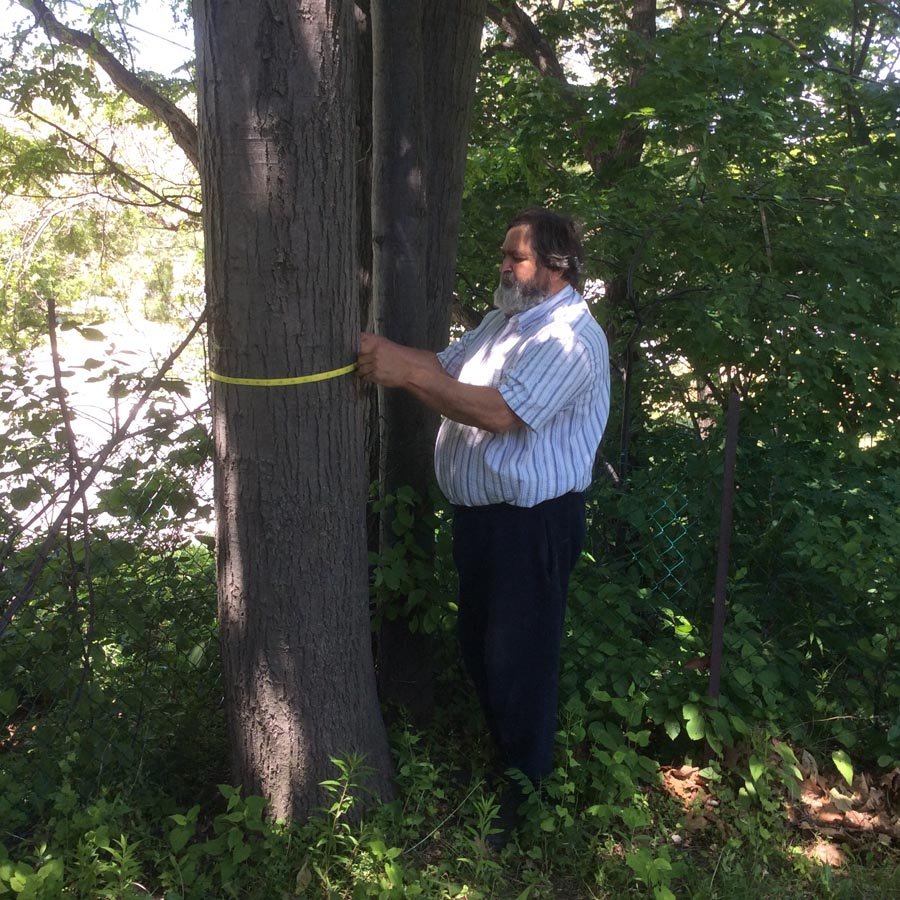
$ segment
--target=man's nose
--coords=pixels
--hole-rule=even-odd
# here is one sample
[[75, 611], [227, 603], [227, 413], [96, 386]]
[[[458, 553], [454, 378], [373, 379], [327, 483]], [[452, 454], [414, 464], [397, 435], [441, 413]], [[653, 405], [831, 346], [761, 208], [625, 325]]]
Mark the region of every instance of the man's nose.
[[513, 269], [512, 260], [509, 256], [504, 256], [502, 260], [500, 269], [502, 273], [511, 272]]

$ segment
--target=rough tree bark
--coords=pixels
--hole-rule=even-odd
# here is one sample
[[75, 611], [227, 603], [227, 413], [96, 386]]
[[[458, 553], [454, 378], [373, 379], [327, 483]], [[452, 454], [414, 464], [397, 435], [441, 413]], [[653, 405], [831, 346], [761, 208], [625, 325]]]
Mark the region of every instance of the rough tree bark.
[[[373, 43], [373, 148], [374, 168], [372, 212], [374, 257], [373, 290], [376, 330], [397, 342], [437, 351], [447, 344], [465, 161], [485, 4], [484, 0], [465, 0], [449, 4], [439, 0], [373, 0], [371, 7]], [[380, 398], [380, 488], [383, 495], [395, 494], [400, 487], [410, 486], [425, 503], [433, 480], [432, 455], [438, 417], [403, 391], [381, 390]], [[386, 621], [378, 634], [379, 684], [387, 705], [403, 705], [419, 722], [429, 715], [433, 702], [430, 639], [420, 632], [411, 633], [405, 617]], [[422, 526], [415, 539], [427, 557], [431, 555], [433, 536]], [[393, 539], [391, 510], [382, 518], [381, 543], [386, 547]]]
[[[273, 816], [305, 817], [322, 803], [319, 782], [334, 775], [329, 758], [361, 752], [374, 772], [371, 786], [383, 795], [388, 791], [389, 755], [377, 701], [369, 641], [364, 520], [366, 490], [362, 411], [357, 380], [347, 376], [289, 387], [253, 387], [216, 383], [213, 390], [220, 629], [235, 777], [247, 791], [266, 795]], [[211, 369], [222, 375], [265, 379], [318, 373], [348, 364], [355, 358], [359, 321], [356, 286], [354, 27], [352, 3], [273, 0], [266, 4], [197, 0], [194, 9], [198, 65], [200, 164], [203, 191]]]
[[[371, 0], [373, 58], [373, 190], [372, 194], [373, 296], [375, 331], [400, 343], [418, 347], [426, 346], [429, 298], [426, 293], [426, 218], [427, 214], [422, 5], [418, 0]], [[409, 486], [424, 499], [431, 479], [430, 446], [435, 430], [432, 414], [403, 391], [379, 388], [379, 489], [382, 497], [396, 494], [400, 487]], [[403, 705], [418, 722], [427, 716], [432, 704], [429, 651], [425, 635], [410, 636], [405, 619], [394, 617], [404, 598], [392, 597], [378, 635], [377, 658], [380, 694], [387, 710]], [[381, 513], [379, 545], [386, 550], [393, 542], [394, 510], [388, 507]], [[424, 532], [416, 537], [423, 546], [429, 537]]]
[[[307, 120], [297, 120], [292, 126], [298, 137], [295, 145], [285, 123], [278, 124], [264, 119], [265, 108], [253, 109], [253, 101], [247, 94], [249, 82], [261, 83], [267, 79], [273, 91], [272, 102], [282, 95], [281, 104], [286, 108], [295, 102], [290, 98], [307, 71], [290, 74], [283, 69], [267, 44], [259, 45], [266, 54], [260, 58], [260, 49], [252, 43], [256, 36], [245, 30], [243, 44], [239, 42], [241, 28], [258, 25], [264, 15], [247, 12], [223, 32], [220, 42], [226, 51], [221, 52], [218, 43], [208, 45], [206, 59], [198, 59], [201, 75], [200, 91], [209, 93], [200, 106], [212, 104], [218, 97], [224, 109], [233, 84], [242, 89], [235, 93], [235, 118], [219, 136], [212, 127], [219, 125], [207, 117], [208, 155], [200, 165], [211, 167], [203, 176], [207, 204], [212, 199], [214, 187], [219, 190], [217, 211], [207, 210], [206, 229], [211, 254], [218, 253], [217, 261], [209, 260], [220, 282], [214, 288], [220, 292], [222, 310], [215, 312], [212, 332], [216, 341], [224, 341], [227, 335], [234, 341], [233, 346], [225, 344], [211, 347], [213, 363], [223, 368], [226, 352], [242, 366], [252, 361], [258, 364], [258, 373], [283, 374], [277, 363], [286, 359], [287, 351], [303, 350], [303, 360], [311, 368], [332, 365], [331, 355], [327, 349], [355, 347], [355, 324], [349, 325], [349, 312], [338, 304], [332, 309], [319, 289], [325, 284], [320, 278], [322, 271], [334, 262], [331, 255], [316, 255], [323, 248], [331, 249], [338, 236], [330, 230], [319, 233], [316, 227], [302, 228], [305, 215], [323, 217], [333, 198], [317, 188], [315, 168], [299, 173], [295, 171], [280, 172], [279, 167], [315, 145], [321, 154], [335, 156], [331, 163], [346, 162], [345, 153], [350, 146], [346, 123], [332, 107], [321, 106], [317, 115], [307, 109]], [[424, 248], [419, 247], [416, 266], [424, 270], [425, 287], [416, 291], [381, 291], [387, 317], [402, 324], [408, 311], [415, 310], [416, 334], [409, 337], [410, 342], [437, 350], [446, 343], [453, 287], [464, 169], [486, 0], [462, 0], [450, 4], [429, 0], [418, 17], [421, 21], [416, 41], [426, 49], [415, 54], [414, 65], [422, 72], [414, 77], [423, 81], [424, 106], [420, 112], [425, 121], [415, 126], [424, 131], [428, 162], [424, 167], [428, 200]], [[198, 163], [197, 127], [148, 83], [128, 71], [91, 35], [69, 28], [61, 23], [41, 0], [20, 0], [49, 35], [62, 42], [78, 47], [93, 57], [110, 75], [121, 90], [153, 112], [167, 125], [189, 159]], [[356, 220], [358, 228], [356, 287], [362, 321], [368, 325], [370, 302], [371, 240], [368, 194], [371, 186], [369, 133], [371, 119], [368, 109], [372, 76], [367, 16], [369, 11], [368, 0], [358, 0], [356, 12], [360, 66], [357, 71], [356, 86], [360, 104], [354, 105], [345, 97], [346, 109], [358, 109], [357, 183], [361, 213]], [[414, 704], [421, 714], [431, 708], [431, 686], [428, 643], [418, 635], [411, 635], [405, 622], [399, 622], [396, 629], [382, 635], [381, 650], [386, 699]], [[404, 474], [401, 481], [393, 485], [385, 481], [386, 490], [392, 490], [403, 483], [412, 483], [423, 494], [431, 480], [431, 449], [437, 419], [419, 407], [411, 420], [403, 409], [395, 420], [390, 410], [384, 431], [398, 435], [417, 434], [414, 453], [404, 440], [389, 440], [384, 463], [386, 471]], [[232, 435], [228, 427], [220, 433], [222, 453], [227, 450], [229, 436], [239, 461], [253, 456], [250, 452], [254, 424], [242, 429], [246, 419], [271, 424], [270, 400], [243, 396], [238, 388], [218, 387], [214, 401], [221, 414], [239, 411], [238, 430]], [[350, 390], [346, 387], [330, 383], [302, 389], [303, 397], [291, 401], [273, 400], [282, 409], [302, 408], [309, 417], [313, 406], [330, 407], [336, 392]], [[302, 295], [301, 282], [306, 283], [306, 273], [299, 273], [292, 240], [277, 233], [280, 226], [287, 233], [311, 241], [302, 247], [310, 275], [306, 297], [309, 307], [299, 311], [292, 308], [281, 291], [298, 289], [297, 297]], [[319, 333], [320, 322], [338, 315], [339, 308], [347, 317], [333, 345], [326, 340], [313, 344], [310, 330], [311, 322]], [[278, 227], [273, 219], [272, 233], [257, 236], [255, 219], [268, 214], [267, 203], [294, 218]], [[281, 25], [293, 23], [281, 36], [299, 34], [289, 11], [299, 9], [299, 1], [293, 4], [279, 3], [270, 8], [269, 18]], [[221, 30], [227, 27], [223, 17], [231, 14], [232, 6], [198, 3], [195, 15], [208, 8], [213, 24]], [[259, 317], [271, 323], [272, 315], [287, 314], [284, 330], [280, 337], [273, 336]], [[256, 500], [251, 501], [249, 490], [228, 501], [238, 517], [244, 514], [237, 500], [246, 501], [246, 509], [253, 510]], [[251, 312], [249, 299], [233, 293], [238, 282], [247, 294], [250, 282], [257, 288], [256, 305]], [[389, 60], [410, 71], [409, 63], [401, 59], [409, 51], [405, 42]], [[259, 603], [269, 601], [267, 596], [253, 602], [254, 621], [265, 619]], [[280, 570], [270, 572], [271, 577], [292, 584], [291, 574]], [[232, 694], [231, 701], [240, 705], [245, 699], [255, 702], [251, 691], [244, 695]], [[341, 126], [335, 130], [330, 120], [321, 125], [330, 108]], [[239, 78], [233, 70], [243, 66], [249, 80], [238, 86]], [[268, 482], [261, 482], [257, 487], [258, 502], [263, 502]], [[264, 329], [264, 340], [258, 340], [255, 330], [243, 327], [249, 323]], [[409, 24], [395, 19], [399, 34], [407, 36]], [[296, 188], [306, 189], [302, 174], [314, 188], [311, 192], [298, 194]], [[341, 233], [346, 240], [354, 232], [349, 220]], [[309, 457], [309, 471], [327, 462]], [[334, 197], [343, 217], [345, 195]], [[294, 523], [285, 520], [279, 534], [286, 535]], [[319, 132], [301, 134], [310, 120]], [[283, 428], [279, 435], [283, 447], [288, 446], [288, 434]], [[260, 457], [260, 470], [272, 467], [271, 460]], [[209, 24], [197, 29], [200, 40], [205, 40]], [[360, 638], [354, 629], [348, 639], [355, 647]], [[344, 172], [338, 180], [342, 189], [350, 184]], [[239, 728], [240, 710], [232, 716], [234, 729]], [[255, 557], [243, 558], [242, 566], [255, 565]], [[319, 399], [311, 406], [301, 404], [313, 396]], [[270, 348], [270, 340], [282, 345], [280, 351]], [[381, 271], [397, 271], [387, 261]], [[236, 769], [239, 773], [248, 762], [237, 761]], [[237, 304], [238, 318], [232, 318], [232, 304]], [[341, 245], [347, 251], [339, 256], [342, 261], [353, 252]], [[351, 485], [341, 476], [341, 491]], [[327, 742], [322, 742], [309, 752], [319, 752]], [[260, 552], [267, 555], [275, 546], [270, 544]], [[223, 184], [229, 184], [230, 197], [221, 190]], [[352, 541], [352, 536], [343, 535], [340, 544]], [[276, 605], [283, 604], [279, 593], [275, 591]], [[359, 695], [354, 698], [365, 707], [365, 698]], [[322, 717], [327, 721], [330, 711], [324, 707]], [[403, 340], [404, 334], [396, 333], [389, 335]], [[283, 661], [279, 666], [291, 669], [291, 664]], [[241, 475], [241, 484], [253, 481]], [[355, 435], [346, 449], [353, 450]], [[339, 465], [328, 471], [343, 467], [344, 454]], [[232, 638], [226, 635], [225, 642], [229, 647]], [[240, 538], [238, 534], [236, 548], [240, 551]], [[276, 495], [279, 489], [273, 486], [271, 494]], [[255, 136], [248, 126], [254, 123]], [[419, 215], [413, 202], [413, 215]], [[247, 783], [262, 783], [258, 778]], [[242, 277], [236, 280], [237, 268]], [[324, 596], [323, 604], [331, 609]], [[260, 436], [260, 453], [264, 441]], [[227, 298], [222, 292], [227, 285]], [[291, 549], [283, 557], [290, 558]], [[396, 33], [388, 38], [395, 41]]]
[[426, 287], [429, 303], [427, 349], [439, 350], [446, 346], [456, 275], [456, 263], [465, 169], [475, 94], [476, 80], [480, 65], [480, 48], [486, 9], [486, 0], [459, 0], [449, 3], [433, 0], [425, 5], [423, 27], [427, 42], [427, 58], [425, 85], [426, 141], [428, 150], [427, 187], [428, 201]]

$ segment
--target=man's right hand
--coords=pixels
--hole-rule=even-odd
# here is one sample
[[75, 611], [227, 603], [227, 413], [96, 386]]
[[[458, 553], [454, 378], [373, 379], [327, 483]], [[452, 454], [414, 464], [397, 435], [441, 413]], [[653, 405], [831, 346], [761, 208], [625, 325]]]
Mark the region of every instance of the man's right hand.
[[382, 336], [363, 332], [360, 338], [360, 349], [358, 357], [358, 369], [360, 376], [372, 383], [388, 387], [406, 387], [421, 352], [404, 347]]
[[405, 347], [379, 335], [361, 333], [358, 361], [358, 374], [372, 383], [388, 387], [398, 387], [406, 389], [428, 406], [448, 418], [492, 432], [501, 432], [524, 426], [523, 422], [513, 413], [496, 388], [463, 384], [446, 374], [435, 353]]

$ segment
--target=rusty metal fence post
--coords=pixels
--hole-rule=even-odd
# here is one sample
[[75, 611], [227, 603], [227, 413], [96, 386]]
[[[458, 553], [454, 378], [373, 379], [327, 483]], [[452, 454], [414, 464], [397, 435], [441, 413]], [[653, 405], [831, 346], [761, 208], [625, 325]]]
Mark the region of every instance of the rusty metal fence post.
[[732, 381], [726, 415], [726, 430], [722, 498], [718, 543], [718, 550], [714, 600], [712, 642], [710, 660], [710, 676], [708, 693], [711, 698], [718, 698], [720, 689], [725, 621], [727, 606], [727, 589], [735, 484], [735, 470], [740, 404], [738, 391]]

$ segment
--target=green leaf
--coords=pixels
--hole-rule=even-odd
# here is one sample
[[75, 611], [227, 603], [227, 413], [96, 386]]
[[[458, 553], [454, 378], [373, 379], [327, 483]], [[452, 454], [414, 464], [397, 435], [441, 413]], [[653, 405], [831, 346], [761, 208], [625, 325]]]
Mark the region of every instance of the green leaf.
[[35, 482], [31, 482], [27, 485], [22, 487], [15, 487], [9, 491], [9, 500], [14, 509], [21, 511], [26, 509], [40, 498], [41, 492], [39, 485]]
[[173, 852], [178, 853], [183, 849], [193, 835], [195, 828], [194, 824], [179, 824], [169, 832], [169, 842]]
[[12, 688], [8, 688], [0, 692], [0, 716], [9, 717], [17, 707], [17, 696], [15, 692]]
[[105, 340], [105, 334], [98, 329], [89, 327], [79, 327], [78, 330], [82, 337], [90, 341], [100, 341]]
[[756, 756], [751, 756], [749, 762], [750, 775], [753, 781], [759, 781], [766, 769], [765, 763]]
[[852, 787], [854, 772], [852, 763], [847, 753], [843, 750], [837, 750], [832, 753], [832, 759], [837, 769], [848, 785]]
[[619, 815], [626, 827], [633, 830], [650, 824], [651, 818], [649, 812], [646, 810], [634, 807], [624, 807], [619, 811]]
[[687, 703], [683, 705], [682, 712], [685, 719], [685, 729], [688, 736], [692, 740], [697, 741], [703, 739], [705, 732], [705, 724], [702, 713], [698, 705], [694, 703]]
[[245, 842], [235, 843], [232, 849], [232, 859], [235, 864], [239, 864], [247, 860], [252, 855], [252, 849], [251, 845]]

